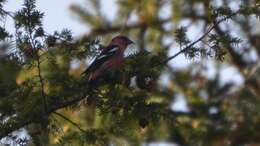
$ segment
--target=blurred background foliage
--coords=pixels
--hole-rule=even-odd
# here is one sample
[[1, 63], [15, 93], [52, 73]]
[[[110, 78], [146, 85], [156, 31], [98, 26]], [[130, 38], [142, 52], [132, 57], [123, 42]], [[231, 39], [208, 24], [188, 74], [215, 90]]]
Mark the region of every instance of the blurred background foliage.
[[[107, 145], [116, 146], [131, 145], [135, 146], [165, 143], [182, 146], [255, 146], [260, 145], [260, 51], [260, 34], [259, 30], [260, 4], [259, 0], [116, 0], [111, 8], [117, 10], [114, 18], [107, 17], [107, 12], [102, 11], [101, 0], [86, 0], [85, 5], [72, 5], [71, 10], [90, 30], [88, 34], [78, 37], [72, 36], [72, 31], [66, 29], [60, 32], [46, 33], [42, 24], [44, 13], [37, 10], [34, 0], [25, 0], [21, 9], [16, 12], [9, 12], [2, 9], [6, 0], [0, 0], [0, 9], [1, 21], [5, 21], [4, 17], [12, 17], [15, 23], [15, 34], [9, 34], [4, 27], [0, 27], [0, 131], [1, 145], [48, 145], [52, 146], [61, 145], [69, 146], [86, 145], [100, 146]], [[126, 35], [135, 42], [135, 47], [131, 46], [123, 66], [120, 70], [107, 72], [97, 89], [93, 89], [87, 83], [87, 77], [80, 75], [99, 52], [99, 48], [106, 45], [112, 38], [119, 34]]]

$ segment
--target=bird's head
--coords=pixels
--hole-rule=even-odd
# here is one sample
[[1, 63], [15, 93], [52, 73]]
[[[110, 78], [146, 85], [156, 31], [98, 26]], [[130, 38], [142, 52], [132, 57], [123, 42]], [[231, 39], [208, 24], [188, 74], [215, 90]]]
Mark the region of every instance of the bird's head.
[[111, 42], [112, 45], [116, 45], [122, 47], [120, 48], [125, 48], [129, 45], [135, 43], [129, 39], [129, 38], [125, 36], [120, 35], [115, 37], [114, 37]]

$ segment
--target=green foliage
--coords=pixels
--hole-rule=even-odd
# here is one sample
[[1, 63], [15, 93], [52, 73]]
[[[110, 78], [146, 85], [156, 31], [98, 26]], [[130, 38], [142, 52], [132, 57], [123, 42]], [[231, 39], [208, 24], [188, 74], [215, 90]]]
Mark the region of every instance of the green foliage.
[[36, 8], [35, 1], [36, 0], [26, 0], [24, 3], [23, 8], [15, 14], [16, 23], [16, 27], [19, 28], [23, 27], [28, 31], [32, 31], [31, 29], [35, 28], [37, 26], [41, 26], [41, 20], [44, 14], [39, 11], [34, 8]]
[[[254, 16], [259, 15], [259, 1], [245, 1], [235, 0], [240, 4], [235, 11], [231, 5], [231, 1], [223, 0], [223, 3], [217, 5], [215, 1], [190, 0], [184, 1], [176, 1], [136, 0], [130, 1], [118, 0], [116, 4], [118, 8], [118, 12], [113, 20], [108, 20], [105, 13], [101, 9], [101, 0], [87, 0], [87, 9], [82, 6], [73, 5], [71, 8], [79, 17], [91, 29], [89, 34], [75, 39], [70, 30], [65, 29], [60, 32], [46, 33], [42, 21], [44, 13], [37, 11], [36, 0], [25, 0], [22, 9], [13, 14], [3, 10], [4, 0], [0, 1], [0, 14], [4, 17], [10, 16], [15, 22], [16, 34], [10, 34], [4, 28], [0, 27], [0, 123], [0, 145], [12, 142], [18, 145], [71, 145], [75, 146], [80, 145], [102, 146], [107, 145], [142, 145], [160, 141], [192, 146], [216, 146], [259, 145], [259, 130], [260, 112], [259, 89], [260, 85], [259, 72], [259, 55], [252, 59], [248, 57], [257, 52], [256, 42], [251, 42], [255, 28], [251, 22], [256, 20]], [[90, 62], [111, 39], [117, 33], [124, 34], [136, 42], [135, 51], [126, 57], [122, 69], [105, 71], [95, 89], [88, 83], [88, 77], [81, 74], [87, 66], [85, 61]], [[223, 67], [233, 67], [245, 81], [240, 85], [231, 82], [223, 83], [221, 72]], [[175, 64], [170, 61], [183, 54], [190, 63], [187, 67], [175, 68]], [[180, 98], [187, 102], [186, 111], [179, 111], [173, 108], [174, 104]], [[213, 77], [208, 77], [207, 60], [213, 61], [212, 65], [216, 73]], [[28, 133], [28, 137], [22, 137], [14, 131], [24, 130]], [[6, 45], [12, 47], [4, 47], [8, 39], [13, 40], [14, 44]], [[163, 16], [167, 8], [169, 12], [167, 17]], [[196, 28], [197, 36], [191, 36]], [[97, 39], [97, 36], [102, 36], [102, 40]], [[172, 52], [178, 52], [171, 57]], [[167, 81], [163, 80], [167, 76]]]
[[181, 27], [177, 29], [176, 32], [176, 41], [180, 46], [189, 44], [190, 42], [187, 37], [186, 35], [187, 29], [188, 28], [182, 27]]

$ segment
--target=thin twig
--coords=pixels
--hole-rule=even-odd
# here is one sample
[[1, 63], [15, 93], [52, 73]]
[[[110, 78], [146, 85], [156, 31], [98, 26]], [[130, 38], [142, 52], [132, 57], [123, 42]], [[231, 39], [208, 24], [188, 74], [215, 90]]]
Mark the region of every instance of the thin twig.
[[[87, 38], [91, 36], [92, 37], [100, 35], [104, 35], [112, 32], [118, 32], [122, 31], [122, 25], [119, 25], [115, 26], [107, 27], [97, 28], [93, 29], [90, 33], [84, 36], [83, 37]], [[142, 23], [131, 23], [133, 24], [126, 25], [123, 27], [123, 31], [126, 31], [134, 29], [138, 29], [142, 27], [143, 27], [144, 24]], [[165, 19], [157, 20], [157, 21], [153, 23], [156, 24], [163, 24], [168, 22], [171, 21], [171, 18], [167, 18]], [[152, 25], [151, 23], [150, 25]]]
[[[40, 81], [41, 91], [41, 95], [43, 99], [43, 103], [45, 115], [46, 117], [48, 112], [47, 104], [47, 100], [44, 89], [44, 82], [41, 72], [41, 66], [40, 66], [41, 64], [40, 57], [38, 53], [38, 51], [35, 53], [37, 64], [38, 76]], [[32, 36], [32, 32], [30, 28], [28, 32], [32, 47], [33, 50], [37, 50], [36, 49], [38, 50], [40, 49], [37, 49], [36, 44], [35, 46], [34, 40]]]
[[15, 17], [16, 16], [12, 15], [12, 12], [4, 11], [6, 10], [1, 9], [0, 12], [2, 12], [8, 16], [14, 19]]
[[44, 110], [46, 114], [47, 112], [47, 101], [46, 96], [44, 90], [44, 82], [43, 78], [41, 74], [41, 69], [40, 65], [41, 63], [40, 58], [37, 54], [37, 62], [38, 76], [40, 80], [41, 88], [41, 93], [43, 98]]
[[238, 13], [232, 13], [231, 15], [227, 16], [226, 17], [222, 19], [217, 22], [214, 23], [204, 34], [195, 41], [190, 44], [184, 48], [183, 49], [172, 56], [164, 60], [155, 66], [159, 65], [164, 64], [175, 58], [189, 49], [199, 42], [203, 40], [217, 25], [230, 18], [237, 14]]
[[76, 127], [81, 131], [84, 132], [86, 132], [86, 130], [82, 129], [77, 123], [71, 120], [65, 116], [55, 111], [52, 113], [62, 118], [70, 123]]

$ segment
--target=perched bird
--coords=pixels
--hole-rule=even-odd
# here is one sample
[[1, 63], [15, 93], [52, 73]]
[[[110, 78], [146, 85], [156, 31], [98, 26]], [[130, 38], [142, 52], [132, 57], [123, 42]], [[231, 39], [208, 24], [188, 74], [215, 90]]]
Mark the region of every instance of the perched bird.
[[109, 44], [105, 47], [101, 48], [101, 53], [97, 56], [93, 62], [82, 74], [89, 74], [89, 82], [93, 82], [97, 80], [100, 76], [108, 71], [115, 70], [119, 68], [122, 65], [124, 57], [124, 52], [128, 46], [134, 42], [125, 36], [120, 35], [113, 38]]

